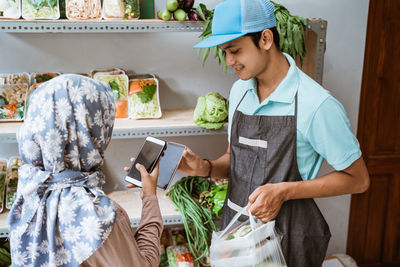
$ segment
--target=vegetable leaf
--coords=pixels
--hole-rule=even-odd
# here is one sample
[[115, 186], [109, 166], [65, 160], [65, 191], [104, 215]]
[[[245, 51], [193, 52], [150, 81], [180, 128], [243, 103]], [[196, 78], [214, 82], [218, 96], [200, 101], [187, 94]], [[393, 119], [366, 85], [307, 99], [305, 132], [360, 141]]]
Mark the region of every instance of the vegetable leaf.
[[154, 85], [147, 85], [143, 87], [143, 91], [138, 93], [137, 94], [137, 95], [142, 103], [144, 104], [149, 102], [152, 100], [153, 96], [156, 91], [156, 85], [152, 84]]

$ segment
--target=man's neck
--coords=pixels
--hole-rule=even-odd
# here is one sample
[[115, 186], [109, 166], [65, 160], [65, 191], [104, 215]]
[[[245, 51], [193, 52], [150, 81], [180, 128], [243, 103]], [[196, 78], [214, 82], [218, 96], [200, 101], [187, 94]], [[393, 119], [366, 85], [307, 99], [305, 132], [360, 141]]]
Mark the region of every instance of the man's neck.
[[257, 91], [260, 103], [261, 103], [273, 93], [287, 74], [290, 67], [290, 65], [286, 58], [284, 54], [280, 52], [276, 53], [272, 53], [270, 63], [265, 71], [256, 77], [257, 81]]

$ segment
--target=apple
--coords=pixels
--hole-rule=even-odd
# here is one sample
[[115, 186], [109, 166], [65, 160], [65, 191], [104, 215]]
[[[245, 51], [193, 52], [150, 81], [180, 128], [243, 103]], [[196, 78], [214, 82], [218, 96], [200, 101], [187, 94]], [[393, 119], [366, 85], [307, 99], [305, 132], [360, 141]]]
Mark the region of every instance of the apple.
[[173, 12], [177, 10], [178, 8], [178, 0], [167, 0], [166, 5], [167, 10], [171, 12]]
[[181, 21], [185, 21], [186, 19], [187, 14], [186, 13], [183, 9], [178, 9], [174, 12], [174, 16], [175, 20]]
[[164, 20], [164, 21], [168, 21], [170, 20], [172, 16], [171, 12], [167, 11], [169, 10], [165, 10], [163, 11], [159, 11], [157, 12], [158, 18]]

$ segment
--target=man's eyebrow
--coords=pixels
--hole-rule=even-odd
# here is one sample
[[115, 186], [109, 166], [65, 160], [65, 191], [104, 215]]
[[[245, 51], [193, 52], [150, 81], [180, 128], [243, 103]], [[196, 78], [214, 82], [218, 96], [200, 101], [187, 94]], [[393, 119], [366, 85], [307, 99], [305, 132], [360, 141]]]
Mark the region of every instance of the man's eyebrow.
[[232, 45], [228, 45], [224, 48], [220, 47], [221, 49], [225, 51], [227, 49], [232, 47]]

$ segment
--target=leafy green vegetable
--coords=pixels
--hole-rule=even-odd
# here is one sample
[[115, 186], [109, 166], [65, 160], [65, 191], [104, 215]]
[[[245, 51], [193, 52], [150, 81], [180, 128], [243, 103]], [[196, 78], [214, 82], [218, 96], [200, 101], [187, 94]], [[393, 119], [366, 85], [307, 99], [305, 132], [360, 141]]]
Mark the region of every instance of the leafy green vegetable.
[[39, 75], [35, 77], [36, 83], [46, 82], [47, 81], [55, 77], [52, 76], [47, 74], [42, 74], [40, 75]]
[[219, 216], [221, 211], [222, 211], [226, 196], [227, 190], [227, 184], [214, 185], [213, 183], [209, 192], [203, 192], [203, 193], [199, 200], [200, 205], [204, 207], [208, 208], [212, 210], [216, 216]]
[[152, 84], [154, 85], [147, 85], [142, 88], [144, 90], [141, 92], [137, 93], [138, 96], [140, 100], [143, 104], [150, 102], [153, 98], [153, 96], [156, 91], [156, 85]]
[[36, 10], [40, 10], [41, 8], [46, 7], [54, 8], [57, 4], [57, 0], [27, 0], [27, 2], [33, 6]]
[[197, 103], [194, 113], [194, 122], [201, 127], [208, 129], [218, 129], [222, 127], [227, 120], [228, 116], [228, 107], [227, 100], [218, 93], [208, 93], [207, 95], [199, 97]]
[[[208, 180], [201, 177], [193, 176], [188, 176], [183, 178], [175, 184], [172, 187], [167, 194], [181, 214], [190, 250], [196, 259], [194, 261], [198, 261], [208, 253], [211, 240], [212, 232], [218, 230], [213, 220], [212, 212], [206, 208], [199, 205], [192, 197], [198, 198], [202, 192], [209, 190], [211, 184]], [[192, 223], [191, 227], [189, 227], [189, 223]]]
[[118, 83], [114, 81], [110, 81], [109, 84], [112, 90], [114, 99], [117, 100], [120, 98], [119, 88]]

